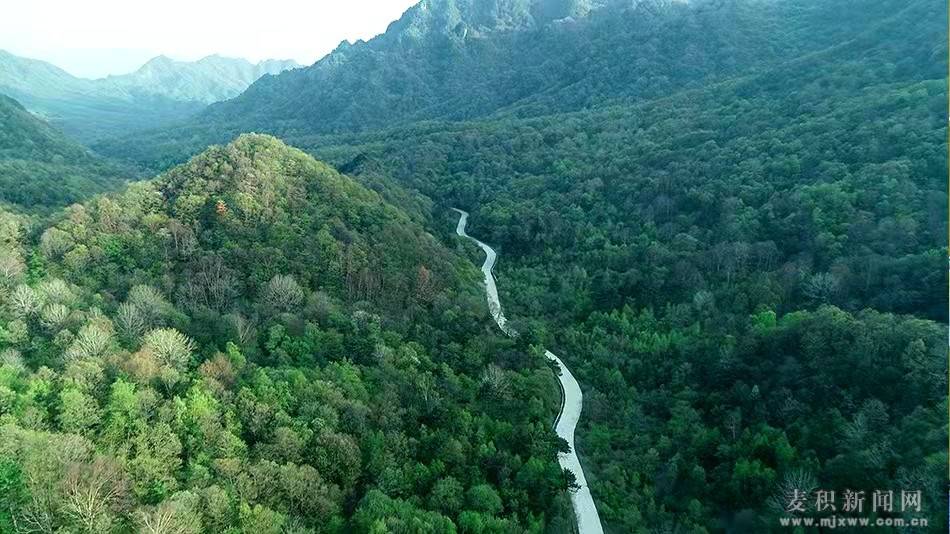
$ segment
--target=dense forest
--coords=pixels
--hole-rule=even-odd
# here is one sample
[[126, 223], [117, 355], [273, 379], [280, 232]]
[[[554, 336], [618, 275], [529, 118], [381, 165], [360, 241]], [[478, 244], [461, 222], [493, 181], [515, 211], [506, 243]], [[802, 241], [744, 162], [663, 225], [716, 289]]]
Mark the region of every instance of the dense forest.
[[68, 209], [55, 223], [35, 236], [21, 217], [3, 213], [0, 344], [0, 530], [24, 532], [344, 532], [539, 532], [559, 514], [558, 500], [569, 483], [554, 460], [559, 446], [549, 424], [558, 398], [552, 375], [543, 360], [475, 325], [487, 323], [473, 268], [372, 192], [273, 138], [245, 135], [226, 147], [214, 148], [161, 177]]
[[[220, 532], [571, 532], [570, 475], [559, 469], [555, 454], [565, 446], [551, 430], [559, 391], [541, 347], [557, 351], [585, 390], [577, 450], [607, 532], [775, 532], [792, 490], [921, 490], [930, 532], [947, 530], [947, 11], [937, 0], [606, 2], [535, 0], [423, 0], [375, 40], [342, 45], [316, 65], [263, 79], [183, 125], [97, 142], [96, 152], [161, 175], [48, 215], [8, 211], [0, 219], [0, 456], [0, 529], [81, 531]], [[509, 340], [492, 328], [477, 269], [481, 253], [456, 237], [454, 207], [470, 211], [469, 232], [499, 250], [495, 272], [507, 315], [523, 335]], [[25, 205], [70, 203], [95, 189], [34, 200], [11, 196], [59, 190], [46, 184], [29, 193], [20, 186], [0, 189], [0, 199]], [[79, 494], [96, 496], [95, 506], [80, 507]], [[867, 517], [907, 518], [898, 511]], [[31, 156], [45, 162], [41, 142]]]
[[91, 154], [88, 149], [69, 139], [56, 129], [28, 112], [19, 102], [0, 94], [0, 202], [35, 208], [63, 206], [95, 194], [118, 187], [124, 179], [130, 177], [132, 173], [112, 161]]
[[855, 40], [776, 68], [638, 105], [525, 119], [503, 118], [462, 124], [432, 123], [362, 135], [301, 137], [296, 143], [356, 174], [392, 176], [442, 203], [472, 210], [472, 233], [500, 248], [503, 260], [496, 268], [503, 300], [513, 305], [511, 316], [535, 319], [539, 337], [566, 359], [588, 391], [577, 447], [588, 462], [588, 478], [607, 525], [619, 532], [696, 529], [748, 532], [768, 529], [783, 510], [774, 504], [783, 487], [806, 483], [812, 487], [925, 488], [936, 531], [945, 523], [943, 493], [946, 477], [946, 294], [946, 281], [946, 68], [943, 19], [928, 15], [937, 3], [914, 3]]

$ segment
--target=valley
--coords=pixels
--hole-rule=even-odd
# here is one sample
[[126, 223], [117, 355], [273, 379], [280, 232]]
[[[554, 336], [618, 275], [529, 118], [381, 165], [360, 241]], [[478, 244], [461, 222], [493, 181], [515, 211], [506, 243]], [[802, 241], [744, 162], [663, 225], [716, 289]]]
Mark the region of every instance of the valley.
[[[557, 435], [567, 443], [568, 451], [559, 453], [558, 458], [560, 465], [572, 474], [577, 487], [571, 489], [571, 499], [577, 524], [577, 531], [582, 534], [594, 534], [603, 533], [601, 522], [581, 465], [575, 450], [574, 437], [576, 425], [581, 416], [583, 401], [581, 388], [570, 371], [556, 355], [546, 350], [543, 354], [555, 364], [562, 398], [560, 408], [554, 424]], [[507, 326], [507, 320], [503, 313], [494, 280], [493, 271], [497, 256], [491, 247], [465, 233], [465, 229], [469, 213], [454, 208], [460, 217], [456, 231], [459, 236], [471, 240], [487, 253], [482, 269], [484, 275], [488, 306], [492, 317], [499, 327], [506, 335], [514, 337], [519, 334]]]
[[194, 62], [176, 61], [164, 56], [155, 57], [132, 73], [92, 80], [76, 77], [51, 64], [38, 60], [16, 56], [0, 49], [0, 93], [13, 98], [56, 127], [86, 144], [105, 138], [114, 137], [182, 122], [196, 114], [209, 104], [235, 97], [259, 78], [301, 66], [292, 61], [267, 60], [254, 64], [242, 59], [209, 56]]
[[[784, 532], [787, 517], [829, 518], [813, 497], [833, 491], [841, 514], [845, 491], [863, 491], [869, 500], [858, 516], [874, 521], [926, 519], [929, 531], [947, 531], [947, 11], [938, 0], [643, 0], [421, 0], [373, 37], [343, 40], [309, 66], [195, 53], [196, 63], [157, 57], [132, 74], [85, 81], [47, 63], [0, 52], [0, 532], [303, 534], [715, 533]], [[234, 7], [231, 26], [214, 17], [181, 26], [180, 43], [220, 44], [246, 14]], [[881, 492], [919, 494], [919, 511], [867, 506]], [[316, 22], [331, 8], [321, 3], [289, 7], [277, 0], [265, 9]], [[269, 29], [275, 41], [300, 43], [299, 58], [327, 37]], [[798, 491], [813, 498], [801, 511], [787, 508]]]

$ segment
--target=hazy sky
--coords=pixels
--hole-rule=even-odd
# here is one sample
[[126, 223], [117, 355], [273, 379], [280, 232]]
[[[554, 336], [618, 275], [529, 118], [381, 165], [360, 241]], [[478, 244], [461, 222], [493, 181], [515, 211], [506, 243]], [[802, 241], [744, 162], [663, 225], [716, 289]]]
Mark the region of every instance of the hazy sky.
[[29, 0], [5, 2], [0, 20], [0, 47], [14, 54], [49, 61], [77, 76], [94, 77], [130, 72], [152, 57], [163, 54], [175, 59], [194, 60], [212, 54], [246, 58], [252, 61], [271, 58], [292, 59], [309, 65], [330, 51], [343, 40], [367, 39], [380, 33], [417, 0], [219, 0], [173, 0], [151, 1], [125, 0]]

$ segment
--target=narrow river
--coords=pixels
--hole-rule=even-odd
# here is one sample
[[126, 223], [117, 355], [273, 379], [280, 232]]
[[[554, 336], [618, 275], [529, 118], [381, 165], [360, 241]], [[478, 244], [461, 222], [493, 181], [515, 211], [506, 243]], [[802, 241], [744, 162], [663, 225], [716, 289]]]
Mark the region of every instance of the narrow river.
[[[603, 534], [602, 525], [582, 468], [575, 452], [574, 437], [575, 428], [581, 414], [583, 397], [579, 384], [564, 363], [555, 354], [545, 350], [545, 355], [556, 363], [559, 370], [559, 379], [563, 393], [563, 402], [555, 424], [557, 435], [566, 440], [570, 447], [570, 453], [559, 453], [558, 460], [560, 465], [574, 474], [579, 489], [571, 493], [571, 499], [576, 519], [579, 534]], [[496, 252], [488, 245], [468, 235], [465, 230], [468, 216], [467, 212], [453, 208], [460, 216], [456, 231], [459, 236], [469, 239], [478, 245], [486, 254], [486, 259], [481, 268], [484, 276], [488, 304], [491, 315], [502, 331], [509, 336], [514, 336], [518, 333], [507, 325], [507, 320], [503, 314], [493, 273], [493, 268], [497, 258]]]

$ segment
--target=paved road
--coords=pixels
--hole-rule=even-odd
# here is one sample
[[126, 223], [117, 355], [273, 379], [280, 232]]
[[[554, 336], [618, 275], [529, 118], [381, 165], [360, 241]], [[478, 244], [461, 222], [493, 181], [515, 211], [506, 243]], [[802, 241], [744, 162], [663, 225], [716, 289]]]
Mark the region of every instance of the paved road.
[[[573, 473], [580, 488], [571, 494], [572, 505], [575, 513], [579, 534], [603, 534], [603, 529], [582, 468], [575, 452], [574, 431], [582, 410], [582, 394], [579, 384], [564, 363], [555, 354], [545, 350], [545, 355], [556, 363], [560, 371], [558, 376], [563, 392], [563, 404], [556, 421], [556, 433], [570, 445], [570, 452], [558, 454], [559, 465]], [[502, 331], [511, 337], [518, 333], [507, 325], [507, 320], [502, 311], [495, 281], [492, 271], [497, 258], [496, 252], [486, 244], [468, 235], [465, 230], [468, 216], [467, 212], [453, 208], [460, 216], [456, 231], [459, 236], [472, 240], [486, 253], [486, 259], [482, 266], [489, 308], [491, 315]]]

